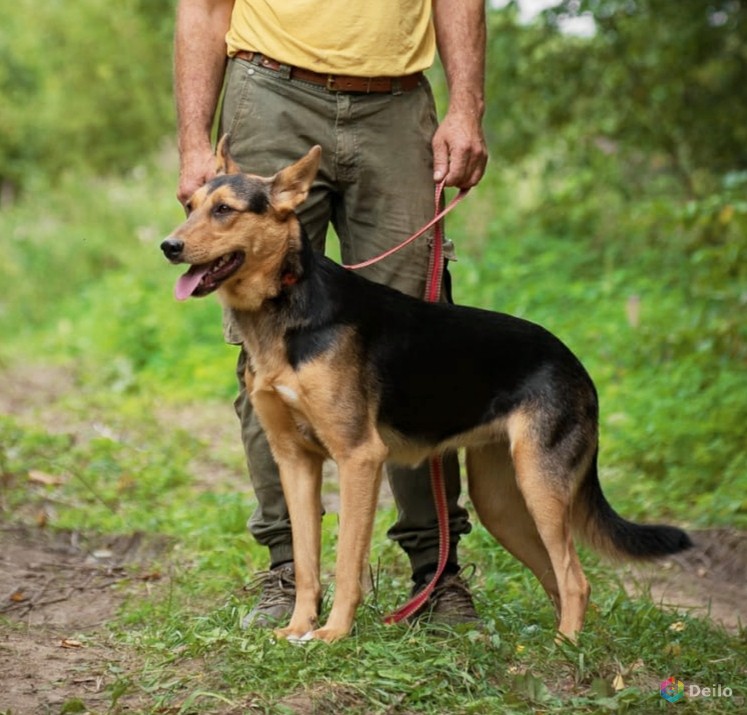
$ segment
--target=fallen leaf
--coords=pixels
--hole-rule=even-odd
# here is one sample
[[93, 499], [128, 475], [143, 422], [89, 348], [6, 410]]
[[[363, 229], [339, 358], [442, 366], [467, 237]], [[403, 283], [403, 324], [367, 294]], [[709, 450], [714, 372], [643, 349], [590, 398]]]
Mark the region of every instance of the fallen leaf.
[[84, 647], [84, 644], [82, 642], [72, 639], [63, 639], [60, 643], [60, 647], [71, 649]]
[[62, 485], [65, 481], [63, 477], [59, 475], [54, 475], [37, 470], [30, 470], [28, 474], [28, 478], [30, 482], [46, 486], [57, 486]]
[[29, 598], [23, 590], [19, 589], [10, 595], [9, 600], [15, 603], [20, 603], [28, 600]]
[[618, 673], [614, 678], [612, 682], [612, 686], [615, 691], [618, 692], [626, 688], [625, 683], [622, 674]]

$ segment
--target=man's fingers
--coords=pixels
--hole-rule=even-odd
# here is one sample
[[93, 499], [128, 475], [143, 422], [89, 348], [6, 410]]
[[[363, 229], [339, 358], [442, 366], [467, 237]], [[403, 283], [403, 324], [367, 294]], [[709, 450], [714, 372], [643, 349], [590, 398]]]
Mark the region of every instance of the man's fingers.
[[449, 172], [449, 148], [446, 142], [438, 137], [437, 133], [433, 141], [433, 158], [434, 168], [433, 177], [435, 183], [439, 183], [446, 177]]

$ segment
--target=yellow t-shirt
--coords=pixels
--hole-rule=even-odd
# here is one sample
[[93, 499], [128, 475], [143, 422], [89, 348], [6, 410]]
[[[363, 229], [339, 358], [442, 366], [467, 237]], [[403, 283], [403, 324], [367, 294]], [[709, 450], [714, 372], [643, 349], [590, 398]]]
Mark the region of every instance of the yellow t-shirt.
[[256, 51], [282, 63], [324, 73], [370, 77], [379, 76], [401, 76], [426, 69], [432, 64], [435, 52], [435, 34], [431, 18], [431, 0], [235, 0], [230, 27], [226, 37], [229, 57], [239, 50]]

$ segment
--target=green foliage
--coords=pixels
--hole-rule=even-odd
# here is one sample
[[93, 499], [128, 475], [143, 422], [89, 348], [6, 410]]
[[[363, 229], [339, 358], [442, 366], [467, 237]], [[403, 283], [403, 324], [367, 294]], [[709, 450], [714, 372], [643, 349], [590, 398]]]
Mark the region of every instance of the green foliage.
[[[567, 0], [544, 12], [544, 20], [529, 27], [518, 26], [515, 4], [490, 14], [487, 89], [490, 100], [486, 125], [493, 149], [499, 161], [512, 161], [549, 148], [550, 171], [594, 169], [597, 185], [614, 176], [598, 177], [599, 165], [610, 164], [622, 196], [633, 196], [673, 181], [692, 195], [713, 189], [712, 179], [731, 170], [747, 168], [747, 85], [743, 82], [747, 66], [747, 28], [744, 5], [728, 0], [711, 3], [672, 3], [667, 0], [642, 0], [633, 3], [616, 0]], [[590, 37], [569, 37], [560, 31], [562, 19], [582, 15], [592, 16], [596, 30]]]
[[173, 0], [129, 0], [113, 3], [102, 0], [83, 0], [73, 3], [51, 0], [42, 4], [28, 0], [18, 0], [5, 6], [0, 34], [0, 121], [0, 186], [29, 188], [33, 176], [56, 176], [67, 170], [88, 166], [102, 172], [129, 168], [142, 154], [155, 148], [174, 125], [171, 92], [171, 35]]
[[[245, 604], [233, 598], [200, 617], [178, 622], [169, 613], [150, 614], [149, 620], [165, 623], [157, 641], [147, 641], [149, 649], [162, 651], [162, 663], [153, 663], [149, 674], [155, 681], [154, 692], [163, 704], [218, 692], [236, 707], [251, 705], [254, 712], [281, 712], [284, 704], [305, 696], [320, 708], [343, 707], [347, 713], [389, 713], [394, 706], [410, 712], [482, 713], [487, 712], [529, 713], [538, 711], [553, 713], [645, 712], [657, 706], [659, 672], [666, 674], [681, 667], [691, 654], [674, 663], [665, 655], [641, 662], [640, 644], [629, 633], [644, 634], [662, 648], [679, 640], [669, 629], [676, 622], [647, 603], [630, 601], [616, 588], [604, 594], [604, 616], [593, 619], [596, 632], [577, 647], [552, 645], [547, 638], [552, 629], [528, 625], [534, 618], [516, 603], [512, 613], [499, 606], [505, 600], [488, 589], [484, 606], [497, 608], [482, 632], [434, 629], [419, 625], [408, 628], [382, 626], [383, 606], [373, 596], [361, 610], [357, 631], [350, 639], [330, 646], [314, 642], [301, 647], [276, 642], [265, 633], [237, 632], [235, 624], [245, 611]], [[719, 677], [724, 682], [742, 682], [735, 668], [734, 649], [692, 620], [682, 622], [689, 641], [716, 655], [722, 647], [723, 666], [709, 669], [706, 677]], [[201, 683], [173, 677], [181, 662], [197, 659], [207, 666]], [[144, 630], [131, 626], [128, 634], [141, 642], [154, 630], [143, 623]], [[611, 681], [623, 669], [626, 688], [615, 692]], [[724, 711], [738, 712], [738, 707], [726, 702]], [[609, 660], [609, 652], [615, 652], [620, 663]], [[682, 704], [688, 712], [698, 712], [693, 705]], [[208, 698], [201, 706], [210, 712]]]
[[220, 309], [213, 298], [184, 305], [174, 301], [172, 287], [180, 270], [165, 262], [157, 244], [184, 216], [175, 196], [175, 176], [173, 151], [139, 163], [124, 180], [93, 178], [81, 173], [64, 179], [57, 189], [46, 188], [43, 213], [33, 198], [17, 203], [1, 215], [4, 257], [0, 271], [6, 289], [0, 297], [0, 343], [7, 354], [43, 355], [52, 360], [72, 360], [79, 363], [80, 379], [117, 391], [154, 390], [183, 398], [229, 396], [236, 390], [233, 375], [236, 350], [222, 347]]
[[747, 168], [747, 89], [744, 78], [747, 67], [747, 29], [744, 6], [730, 0], [702, 3], [672, 3], [665, 0], [638, 0], [634, 3], [617, 0], [565, 0], [545, 14], [551, 28], [559, 18], [587, 13], [593, 17], [597, 31], [589, 41], [571, 46], [568, 53], [552, 53], [551, 61], [558, 64], [566, 91], [574, 93], [567, 118], [586, 129], [592, 141], [602, 137], [620, 144], [623, 152], [646, 152], [665, 158], [673, 172], [691, 193], [703, 189], [701, 173], [720, 174], [737, 167]]

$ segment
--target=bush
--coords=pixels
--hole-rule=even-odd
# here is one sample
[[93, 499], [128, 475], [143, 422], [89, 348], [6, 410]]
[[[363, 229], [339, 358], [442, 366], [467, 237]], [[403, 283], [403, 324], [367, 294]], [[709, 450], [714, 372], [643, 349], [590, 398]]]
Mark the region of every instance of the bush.
[[4, 8], [0, 42], [0, 127], [0, 183], [6, 193], [27, 187], [34, 176], [56, 177], [67, 170], [85, 167], [107, 172], [129, 168], [173, 130], [173, 112], [171, 94], [171, 43], [169, 38], [173, 12], [171, 0], [124, 0], [114, 3], [97, 0], [83, 0], [73, 3], [51, 0], [42, 4], [28, 0], [17, 0]]

